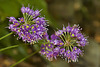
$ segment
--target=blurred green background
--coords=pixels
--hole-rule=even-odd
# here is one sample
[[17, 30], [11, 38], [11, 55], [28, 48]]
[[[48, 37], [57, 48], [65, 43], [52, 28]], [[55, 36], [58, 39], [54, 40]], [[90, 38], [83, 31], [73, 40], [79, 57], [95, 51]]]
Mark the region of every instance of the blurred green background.
[[[79, 24], [82, 28], [83, 29], [82, 32], [89, 36], [88, 40], [90, 41], [89, 45], [85, 46], [84, 51], [84, 55], [80, 57], [78, 62], [74, 63], [73, 62], [69, 63], [68, 63], [61, 59], [55, 60], [51, 62], [48, 61], [43, 57], [39, 54], [37, 54], [31, 57], [23, 62], [19, 63], [21, 64], [16, 65], [16, 67], [100, 67], [100, 0], [0, 0], [0, 37], [1, 37], [11, 32], [10, 30], [5, 27], [7, 27], [9, 23], [7, 17], [13, 16], [16, 18], [21, 17], [22, 15], [20, 9], [23, 6], [21, 5], [28, 6], [28, 3], [31, 7], [33, 6], [34, 8], [32, 9], [39, 9], [39, 10], [43, 9], [41, 12], [41, 16], [45, 16], [48, 21], [49, 19], [49, 30], [48, 32], [50, 36], [53, 32], [54, 34], [54, 30], [57, 30], [57, 28], [61, 29], [63, 25], [66, 26], [69, 22], [71, 25], [75, 24]], [[35, 47], [31, 45], [30, 46], [26, 46], [26, 43], [24, 43], [20, 40], [17, 40], [17, 36], [14, 37], [14, 34], [0, 40], [0, 49], [10, 46], [15, 45], [20, 45], [20, 47], [15, 48], [0, 52], [0, 67], [8, 67], [13, 64], [17, 62], [19, 60], [35, 51], [33, 48]]]

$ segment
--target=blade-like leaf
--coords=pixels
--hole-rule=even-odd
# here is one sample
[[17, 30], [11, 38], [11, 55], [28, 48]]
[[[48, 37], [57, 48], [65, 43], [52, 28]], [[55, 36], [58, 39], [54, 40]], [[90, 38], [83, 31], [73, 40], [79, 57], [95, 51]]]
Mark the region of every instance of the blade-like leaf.
[[6, 37], [14, 33], [12, 32], [0, 38], [0, 40], [1, 40]]
[[13, 45], [15, 46], [11, 46], [4, 48], [0, 49], [0, 52], [8, 49], [14, 48], [20, 46], [18, 45]]
[[25, 57], [14, 64], [9, 67], [13, 67], [18, 64], [30, 57], [38, 52], [40, 50], [38, 50], [33, 53]]

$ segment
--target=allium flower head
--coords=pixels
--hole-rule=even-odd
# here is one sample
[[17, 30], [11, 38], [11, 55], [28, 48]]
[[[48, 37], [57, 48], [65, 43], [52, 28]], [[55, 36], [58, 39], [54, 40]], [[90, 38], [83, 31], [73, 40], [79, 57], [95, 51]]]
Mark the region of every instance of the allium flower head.
[[[87, 37], [81, 33], [81, 28], [77, 25], [72, 26], [72, 27], [69, 25], [66, 27], [63, 26], [63, 30], [59, 30], [53, 34], [51, 35], [51, 39], [49, 39], [50, 44], [46, 44], [45, 46], [41, 45], [43, 46], [40, 46], [44, 48], [40, 48], [43, 50], [39, 52], [44, 55], [48, 58], [48, 59], [52, 61], [54, 57], [56, 60], [58, 56], [59, 56], [69, 62], [73, 61], [74, 62], [78, 61], [78, 59], [79, 55], [83, 55], [83, 53], [82, 46], [83, 48], [86, 44], [87, 46], [88, 40], [87, 42]], [[53, 47], [49, 48], [48, 48], [48, 45]], [[48, 53], [48, 54], [46, 53], [47, 51]], [[49, 54], [49, 56], [47, 55]]]
[[46, 29], [47, 25], [47, 19], [46, 21], [44, 17], [40, 17], [40, 11], [38, 10], [33, 10], [28, 7], [24, 7], [24, 5], [21, 9], [21, 11], [23, 15], [23, 17], [19, 18], [18, 19], [18, 20], [13, 17], [9, 17], [9, 22], [13, 22], [9, 24], [9, 29], [12, 31], [17, 32], [15, 33], [19, 36], [19, 40], [21, 37], [23, 41], [28, 42], [31, 44], [35, 43], [33, 42], [37, 42], [37, 41], [42, 39], [44, 35], [47, 31], [47, 27]]

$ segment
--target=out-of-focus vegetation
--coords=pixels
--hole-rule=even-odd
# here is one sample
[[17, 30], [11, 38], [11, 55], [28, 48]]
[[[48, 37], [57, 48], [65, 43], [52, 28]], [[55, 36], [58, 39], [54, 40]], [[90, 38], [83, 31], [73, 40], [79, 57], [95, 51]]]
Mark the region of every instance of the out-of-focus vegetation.
[[[57, 27], [58, 28], [61, 29], [63, 25], [63, 23], [65, 27], [69, 22], [72, 26], [74, 24], [78, 24], [83, 28], [83, 32], [90, 37], [88, 38], [90, 43], [85, 48], [83, 57], [80, 57], [78, 62], [76, 63], [68, 63], [60, 59], [56, 60], [55, 60], [52, 62], [50, 62], [43, 58], [41, 55], [37, 54], [31, 57], [25, 61], [17, 65], [16, 67], [51, 67], [100, 67], [100, 47], [100, 0], [0, 0], [0, 37], [1, 37], [11, 32], [6, 28], [7, 27], [9, 23], [7, 17], [13, 16], [16, 18], [21, 17], [22, 15], [20, 9], [22, 6], [22, 5], [26, 6], [30, 5], [31, 8], [33, 5], [33, 9], [39, 9], [39, 10], [43, 9], [41, 12], [41, 16], [45, 16], [48, 21], [49, 19], [49, 24], [50, 26], [48, 27], [49, 29], [48, 33], [50, 34], [54, 33], [54, 29], [55, 31]], [[34, 52], [34, 46], [30, 45], [31, 46], [27, 46], [27, 43], [24, 43], [20, 40], [16, 40], [17, 36], [13, 37], [15, 36], [12, 35], [0, 40], [0, 49], [8, 46], [15, 45], [20, 45], [20, 47], [15, 48], [7, 50], [0, 52], [0, 67], [8, 67], [12, 64], [26, 56]]]

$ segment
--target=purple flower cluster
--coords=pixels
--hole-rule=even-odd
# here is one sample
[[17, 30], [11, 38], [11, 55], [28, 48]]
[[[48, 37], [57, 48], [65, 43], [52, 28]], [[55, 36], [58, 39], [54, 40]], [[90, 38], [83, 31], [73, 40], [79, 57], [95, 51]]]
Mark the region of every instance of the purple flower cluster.
[[46, 21], [44, 17], [39, 17], [40, 13], [40, 11], [39, 10], [35, 10], [35, 11], [31, 9], [28, 7], [22, 7], [21, 10], [22, 14], [23, 12], [23, 17], [19, 18], [18, 19], [18, 20], [13, 17], [9, 17], [9, 22], [13, 22], [11, 23], [10, 23], [8, 28], [12, 31], [16, 32], [16, 33], [19, 37], [17, 38], [21, 39], [21, 37], [24, 42], [30, 42], [28, 43], [33, 44], [39, 40], [43, 39], [43, 37], [47, 31], [47, 27], [46, 29], [47, 25], [47, 19]]
[[86, 36], [82, 34], [81, 31], [82, 29], [77, 25], [72, 26], [72, 27], [69, 25], [66, 27], [63, 26], [63, 30], [59, 30], [53, 34], [51, 35], [51, 39], [49, 39], [49, 35], [47, 34], [47, 30], [49, 30], [45, 27], [47, 27], [47, 19], [46, 21], [44, 17], [40, 17], [40, 12], [39, 10], [35, 10], [35, 11], [31, 9], [28, 7], [23, 7], [22, 6], [21, 11], [23, 15], [23, 17], [19, 18], [18, 19], [18, 20], [13, 17], [9, 17], [9, 22], [12, 22], [9, 25], [8, 29], [9, 27], [9, 29], [17, 34], [19, 39], [21, 39], [25, 42], [30, 42], [28, 43], [33, 44], [39, 41], [40, 40], [42, 41], [43, 39], [44, 44], [41, 45], [41, 49], [40, 53], [45, 56], [48, 60], [52, 61], [55, 57], [56, 60], [58, 56], [59, 58], [59, 56], [69, 62], [73, 61], [74, 62], [78, 61], [78, 59], [79, 55], [83, 55], [82, 46], [83, 48], [86, 44], [87, 46], [88, 40], [87, 42], [87, 37], [84, 37]]
[[72, 27], [69, 25], [66, 27], [63, 26], [63, 30], [60, 30], [51, 35], [51, 39], [49, 39], [46, 41], [50, 44], [43, 44], [41, 45], [41, 49], [40, 53], [45, 56], [48, 60], [52, 61], [54, 57], [55, 59], [59, 56], [69, 62], [73, 61], [74, 62], [78, 61], [79, 54], [80, 55], [84, 54], [83, 53], [82, 49], [81, 51], [82, 47], [85, 47], [83, 46], [87, 45], [88, 41], [87, 42], [87, 37], [84, 37], [86, 36], [82, 34], [81, 31], [80, 27], [77, 25], [72, 26]]

